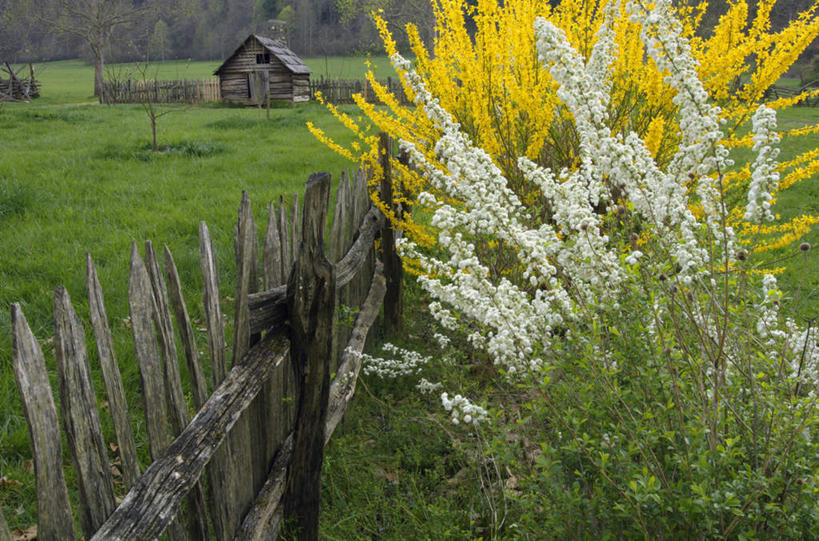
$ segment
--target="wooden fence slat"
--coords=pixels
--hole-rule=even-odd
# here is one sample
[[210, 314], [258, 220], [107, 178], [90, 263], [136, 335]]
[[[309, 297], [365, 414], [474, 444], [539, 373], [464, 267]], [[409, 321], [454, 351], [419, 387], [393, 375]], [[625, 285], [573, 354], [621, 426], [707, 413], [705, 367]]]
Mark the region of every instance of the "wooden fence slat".
[[90, 536], [100, 527], [115, 508], [112, 477], [101, 429], [95, 394], [93, 390], [83, 327], [72, 305], [67, 291], [62, 287], [58, 287], [55, 292], [54, 308], [55, 348], [63, 424], [72, 458], [80, 496], [80, 518], [85, 535]]
[[283, 283], [282, 273], [281, 252], [280, 236], [278, 230], [274, 203], [271, 201], [268, 208], [268, 218], [263, 250], [264, 285], [265, 289], [271, 289]]
[[167, 453], [148, 468], [137, 484], [125, 497], [119, 507], [92, 539], [92, 541], [151, 539], [158, 538], [177, 512], [182, 498], [199, 478], [205, 466], [248, 405], [260, 390], [264, 382], [290, 351], [285, 333], [269, 333], [262, 341], [251, 349], [242, 363], [237, 363], [183, 432], [167, 449]]
[[[154, 326], [156, 304], [148, 271], [139, 253], [135, 242], [132, 242], [129, 284], [129, 301], [132, 333], [134, 338], [135, 354], [140, 370], [144, 404], [144, 408], [150, 455], [152, 460], [157, 461], [170, 443], [169, 429], [166, 416], [167, 412], [166, 392]], [[184, 529], [178, 521], [174, 521], [168, 536], [174, 541], [185, 539]]]
[[87, 272], [87, 281], [90, 317], [95, 337], [95, 341], [115, 432], [124, 480], [126, 488], [130, 488], [135, 482], [140, 472], [135, 442], [121, 376], [116, 358], [101, 287], [93, 261], [90, 254], [86, 254]]
[[[200, 264], [203, 280], [203, 301], [211, 362], [211, 368], [214, 390], [222, 383], [226, 376], [226, 345], [219, 293], [218, 278], [211, 237], [206, 224], [203, 220], [199, 227], [200, 253]], [[217, 539], [223, 541], [231, 539], [235, 526], [231, 529], [231, 517], [234, 477], [228, 473], [233, 460], [230, 445], [226, 444], [218, 448], [208, 468], [208, 476], [211, 492], [209, 500], [213, 525]]]
[[38, 538], [44, 541], [74, 539], [74, 524], [62, 467], [62, 447], [57, 415], [42, 350], [32, 332], [18, 303], [12, 303], [11, 314], [13, 333], [13, 362], [15, 374], [28, 426], [35, 471], [38, 517]]
[[[207, 392], [205, 378], [199, 359], [192, 327], [182, 293], [181, 284], [173, 257], [166, 244], [164, 248], [165, 258], [165, 268], [168, 279], [169, 295], [180, 336], [182, 340], [189, 373], [194, 401], [197, 410], [207, 401]], [[197, 483], [188, 496], [188, 513], [187, 520], [189, 539], [208, 539], [207, 516], [207, 508], [206, 503], [211, 498], [206, 498], [203, 486]], [[187, 425], [187, 414], [185, 418]]]
[[[243, 191], [238, 213], [236, 250], [237, 256], [237, 277], [234, 319], [233, 364], [240, 362], [252, 345], [253, 339], [250, 326], [249, 295], [256, 292], [257, 286], [258, 252], [258, 241], [257, 230], [248, 193]], [[249, 460], [249, 463], [241, 464], [234, 470], [241, 493], [237, 497], [236, 504], [241, 511], [238, 516], [240, 520], [253, 500], [256, 490], [262, 486], [267, 473], [268, 460], [266, 444], [267, 436], [264, 396], [259, 398], [240, 419], [231, 442], [235, 453]]]
[[191, 387], [195, 406], [198, 411], [207, 399], [207, 385], [195, 341], [195, 337], [185, 302], [183, 297], [181, 283], [176, 265], [169, 248], [165, 244], [164, 248], [165, 256], [165, 268], [168, 280], [170, 299], [180, 336], [182, 340], [189, 373], [191, 380]]
[[[168, 300], [167, 288], [159, 264], [157, 256], [151, 241], [146, 241], [145, 247], [146, 253], [145, 261], [150, 279], [154, 300], [154, 319], [163, 359], [164, 378], [168, 410], [173, 435], [178, 436], [189, 422], [179, 369], [179, 362]], [[189, 537], [195, 539], [207, 539], [207, 515], [205, 509], [205, 500], [201, 486], [197, 484], [188, 496], [188, 511], [185, 518]]]
[[200, 264], [203, 277], [203, 303], [205, 312], [214, 388], [219, 385], [226, 375], [226, 344], [224, 334], [224, 328], [220, 303], [218, 277], [211, 238], [206, 223], [202, 221], [199, 228], [200, 248]]
[[154, 248], [151, 241], [145, 241], [145, 263], [150, 279], [151, 290], [153, 295], [154, 318], [163, 364], [164, 379], [169, 416], [174, 435], [178, 435], [187, 423], [187, 411], [182, 388], [178, 362], [178, 356], [167, 296], [167, 290]]
[[345, 250], [344, 243], [344, 238], [347, 228], [348, 207], [346, 205], [346, 196], [348, 184], [346, 173], [342, 172], [337, 190], [331, 227], [329, 250], [331, 263], [335, 263], [340, 260]]
[[396, 237], [394, 225], [388, 222], [399, 218], [393, 200], [393, 184], [391, 160], [392, 156], [392, 140], [387, 133], [382, 132], [379, 136], [379, 154], [382, 173], [380, 196], [381, 200], [388, 212], [394, 215], [388, 218], [381, 232], [382, 243], [381, 250], [387, 284], [387, 289], [384, 300], [384, 326], [387, 332], [400, 330], [402, 323], [402, 295], [403, 269], [401, 261], [397, 254], [395, 246]]
[[289, 249], [291, 256], [291, 265], [295, 262], [298, 257], [300, 247], [301, 233], [300, 207], [298, 194], [296, 194], [293, 201], [291, 217]]
[[135, 244], [132, 243], [129, 285], [129, 301], [132, 333], [134, 337], [136, 359], [139, 365], [142, 384], [146, 422], [150, 453], [153, 460], [157, 460], [170, 441], [166, 416], [166, 395], [156, 338], [153, 327], [154, 301], [148, 272]]
[[302, 236], [298, 258], [288, 283], [288, 309], [290, 316], [291, 348], [297, 381], [301, 389], [296, 425], [293, 460], [289, 469], [285, 516], [296, 518], [301, 540], [311, 541], [318, 539], [318, 519], [321, 471], [324, 443], [323, 438], [329, 388], [329, 364], [332, 353], [332, 328], [334, 315], [335, 287], [334, 269], [324, 256], [324, 233], [330, 189], [330, 174], [317, 173], [310, 176], [306, 185]]
[[282, 266], [281, 270], [283, 282], [287, 282], [292, 266], [292, 254], [290, 247], [286, 210], [283, 197], [280, 195], [277, 218], [278, 222], [278, 229], [280, 237], [281, 253]]

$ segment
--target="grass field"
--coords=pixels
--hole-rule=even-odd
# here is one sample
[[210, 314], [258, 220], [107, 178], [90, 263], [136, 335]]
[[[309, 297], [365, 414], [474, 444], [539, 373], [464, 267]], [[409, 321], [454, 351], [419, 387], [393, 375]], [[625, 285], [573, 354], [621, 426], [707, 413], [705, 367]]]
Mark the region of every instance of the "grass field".
[[[150, 125], [140, 105], [101, 107], [91, 97], [93, 69], [76, 60], [37, 66], [43, 97], [29, 104], [13, 104], [0, 107], [0, 380], [0, 477], [21, 482], [0, 484], [0, 505], [11, 526], [27, 527], [36, 521], [33, 474], [26, 461], [30, 457], [28, 437], [11, 366], [9, 302], [20, 302], [36, 336], [45, 344], [50, 369], [55, 365], [47, 340], [53, 335], [52, 316], [53, 288], [61, 284], [69, 290], [82, 318], [87, 321], [84, 256], [88, 250], [97, 263], [130, 405], [138, 411], [140, 383], [132, 352], [126, 294], [130, 241], [167, 243], [176, 258], [193, 318], [201, 317], [197, 230], [199, 220], [207, 220], [214, 237], [223, 296], [232, 296], [233, 272], [232, 232], [241, 190], [248, 190], [257, 222], [263, 223], [268, 200], [300, 193], [309, 173], [323, 169], [336, 175], [349, 164], [315, 141], [304, 126], [309, 119], [338, 141], [345, 142], [350, 136], [324, 109], [313, 103], [274, 109], [268, 122], [259, 110], [205, 106], [176, 109], [159, 121], [159, 141], [166, 151], [156, 155], [149, 151]], [[436, 401], [413, 394], [410, 387], [364, 378], [351, 413], [328, 448], [324, 478], [323, 534], [329, 539], [375, 538], [466, 538], [481, 534], [471, 526], [472, 512], [482, 504], [478, 478], [442, 485], [440, 479], [456, 479], [470, 459], [425, 417]], [[804, 263], [793, 264], [783, 279], [792, 293], [799, 287], [809, 300], [807, 318], [819, 305], [819, 251], [813, 249]], [[816, 176], [779, 197], [777, 211], [785, 217], [819, 213], [819, 181]], [[409, 284], [407, 329], [402, 342], [421, 349], [429, 339], [423, 297]], [[365, 70], [364, 59], [306, 59], [316, 75], [359, 79]], [[219, 62], [173, 62], [158, 64], [158, 77], [192, 79], [210, 76]], [[819, 109], [794, 108], [779, 116], [784, 128], [819, 123]], [[782, 161], [817, 146], [818, 137], [782, 141]], [[378, 78], [390, 75], [386, 58], [373, 58]], [[813, 230], [807, 241], [819, 245], [819, 232]], [[144, 442], [144, 425], [136, 425], [139, 441]], [[792, 257], [794, 249], [771, 257]], [[95, 373], [99, 397], [102, 390], [99, 374]], [[110, 420], [104, 428], [111, 435]], [[125, 72], [129, 66], [113, 66]]]

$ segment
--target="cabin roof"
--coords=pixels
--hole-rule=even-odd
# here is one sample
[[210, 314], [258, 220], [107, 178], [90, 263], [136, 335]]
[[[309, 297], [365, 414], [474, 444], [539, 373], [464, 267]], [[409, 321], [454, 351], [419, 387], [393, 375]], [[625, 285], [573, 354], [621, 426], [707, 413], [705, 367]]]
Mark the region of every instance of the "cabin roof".
[[302, 62], [300, 58], [281, 41], [268, 38], [252, 34], [232, 53], [214, 73], [216, 76], [235, 58], [250, 39], [254, 39], [266, 50], [275, 56], [291, 73], [298, 74], [310, 74], [311, 70]]

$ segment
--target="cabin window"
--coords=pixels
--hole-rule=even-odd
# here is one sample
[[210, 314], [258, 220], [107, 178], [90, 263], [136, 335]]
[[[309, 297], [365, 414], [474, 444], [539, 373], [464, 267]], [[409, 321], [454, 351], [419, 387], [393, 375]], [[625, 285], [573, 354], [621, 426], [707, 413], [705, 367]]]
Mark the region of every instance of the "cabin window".
[[256, 54], [256, 63], [259, 64], [269, 64], [270, 62], [270, 54], [268, 53], [265, 53], [261, 54]]

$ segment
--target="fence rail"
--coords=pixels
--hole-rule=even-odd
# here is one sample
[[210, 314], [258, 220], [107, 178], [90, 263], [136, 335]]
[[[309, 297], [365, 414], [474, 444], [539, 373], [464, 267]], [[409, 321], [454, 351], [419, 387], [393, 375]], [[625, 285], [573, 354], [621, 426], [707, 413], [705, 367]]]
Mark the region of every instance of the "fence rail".
[[777, 85], [773, 85], [766, 90], [764, 96], [764, 100], [772, 100], [788, 98], [792, 98], [798, 96], [803, 96], [801, 100], [796, 103], [797, 106], [803, 106], [814, 107], [819, 106], [819, 80], [815, 80], [800, 87], [788, 87]]
[[[320, 92], [325, 102], [336, 104], [350, 104], [355, 103], [353, 96], [359, 93], [368, 103], [383, 104], [378, 98], [374, 89], [368, 80], [324, 79], [322, 76], [319, 80], [311, 79], [310, 84], [310, 91], [311, 99], [315, 99], [316, 93]], [[401, 105], [411, 104], [399, 80], [389, 78], [376, 82], [388, 90]]]
[[[166, 533], [169, 539], [274, 539], [286, 504], [288, 514], [297, 520], [303, 539], [317, 539], [318, 487], [323, 448], [339, 422], [354, 391], [360, 367], [360, 354], [385, 297], [387, 283], [374, 249], [374, 239], [390, 225], [370, 201], [364, 172], [341, 176], [330, 231], [329, 248], [325, 254], [324, 232], [330, 188], [330, 174], [314, 174], [307, 182], [303, 210], [298, 203], [270, 202], [261, 259], [249, 197], [244, 192], [234, 235], [237, 271], [232, 362], [228, 370], [217, 270], [207, 224], [200, 223], [200, 264], [203, 277], [203, 301], [213, 388], [209, 395], [176, 267], [168, 247], [164, 248], [164, 274], [152, 244], [147, 241], [143, 257], [133, 243], [128, 291], [131, 327], [140, 374], [151, 465], [140, 475], [130, 418], [117, 365], [101, 289], [91, 256], [87, 256], [89, 311], [127, 494], [117, 507], [110, 467], [92, 380], [83, 327], [64, 288], [55, 293], [55, 344], [62, 422], [80, 496], [80, 523], [85, 539], [152, 539]], [[40, 539], [75, 539], [73, 517], [63, 470], [60, 429], [44, 357], [19, 304], [12, 304], [13, 364], [29, 428], [35, 467]], [[196, 415], [188, 422], [172, 317], [180, 336]], [[335, 322], [336, 304], [359, 308], [353, 328]]]
[[218, 78], [200, 80], [141, 80], [105, 81], [103, 85], [104, 102], [111, 104], [124, 103], [189, 103], [216, 102], [221, 101], [220, 87]]
[[28, 66], [29, 77], [21, 77], [20, 73], [24, 70], [26, 66], [21, 66], [17, 71], [8, 63], [4, 63], [0, 70], [5, 71], [9, 78], [0, 77], [0, 101], [28, 101], [40, 96], [39, 82], [35, 78], [33, 65], [29, 63]]

